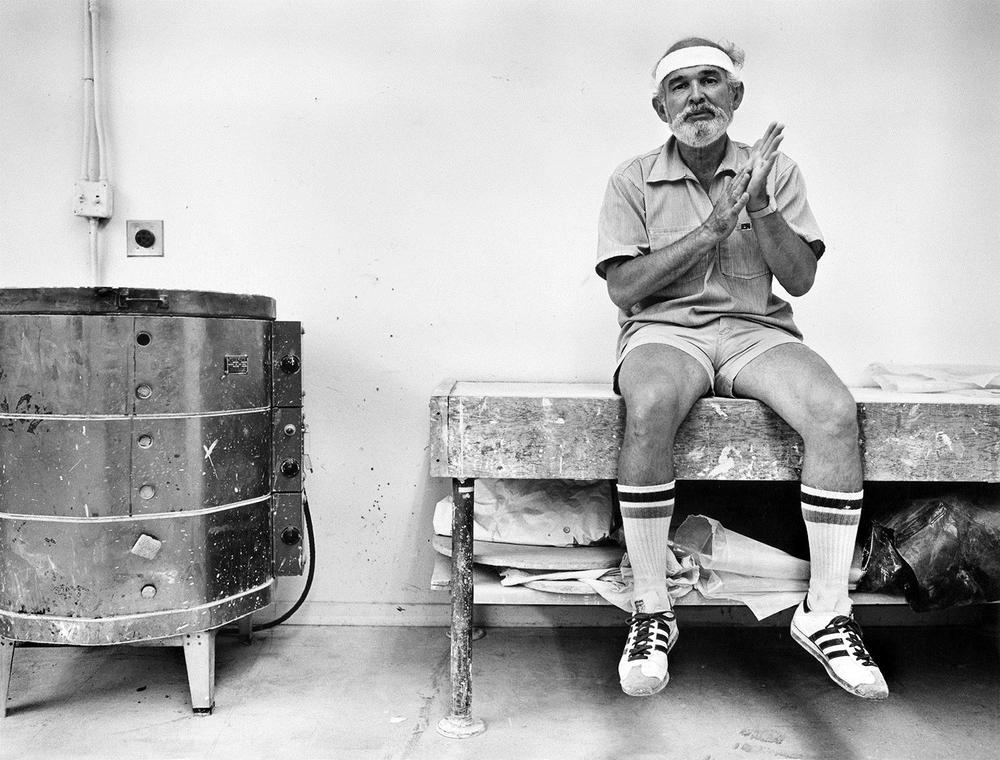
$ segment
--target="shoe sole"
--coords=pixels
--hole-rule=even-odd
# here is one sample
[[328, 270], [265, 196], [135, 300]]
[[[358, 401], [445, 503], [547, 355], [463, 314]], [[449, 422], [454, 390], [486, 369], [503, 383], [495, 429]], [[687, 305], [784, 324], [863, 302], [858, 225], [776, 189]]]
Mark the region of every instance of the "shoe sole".
[[793, 626], [791, 626], [790, 631], [791, 637], [808, 653], [822, 665], [830, 678], [839, 686], [849, 693], [860, 698], [874, 700], [882, 700], [886, 699], [888, 695], [869, 695], [859, 692], [835, 673], [829, 663], [812, 641]]
[[[623, 693], [629, 696], [638, 697], [645, 697], [657, 694], [663, 690], [670, 681], [669, 670], [664, 679], [655, 687], [651, 689], [643, 689], [630, 691], [626, 691], [623, 684], [622, 687]], [[679, 637], [679, 627], [675, 625], [672, 630], [672, 635], [668, 638], [667, 645], [667, 655], [673, 649]]]

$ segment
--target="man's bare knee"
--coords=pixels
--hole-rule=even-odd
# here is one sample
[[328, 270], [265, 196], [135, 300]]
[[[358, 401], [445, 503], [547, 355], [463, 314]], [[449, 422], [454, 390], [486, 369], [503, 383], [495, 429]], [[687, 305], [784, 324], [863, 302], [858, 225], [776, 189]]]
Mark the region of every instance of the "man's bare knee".
[[679, 393], [668, 384], [650, 382], [633, 389], [625, 398], [626, 414], [626, 433], [634, 439], [672, 440], [680, 424], [690, 410], [685, 408]]
[[800, 432], [807, 441], [811, 439], [848, 447], [857, 445], [859, 433], [856, 401], [846, 388], [819, 387], [811, 391], [805, 402], [807, 417], [806, 429]]

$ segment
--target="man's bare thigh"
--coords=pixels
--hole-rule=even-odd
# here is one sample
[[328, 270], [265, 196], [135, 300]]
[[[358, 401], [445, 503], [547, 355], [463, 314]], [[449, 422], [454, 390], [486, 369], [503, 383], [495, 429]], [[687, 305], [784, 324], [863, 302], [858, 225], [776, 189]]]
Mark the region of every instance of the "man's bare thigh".
[[638, 346], [627, 353], [619, 371], [618, 381], [627, 409], [631, 402], [638, 402], [652, 394], [665, 394], [674, 399], [680, 407], [689, 410], [696, 400], [707, 393], [711, 386], [711, 381], [701, 363], [681, 349], [666, 344], [650, 343]]
[[850, 394], [843, 382], [821, 356], [802, 343], [787, 343], [772, 348], [748, 363], [736, 376], [733, 386], [735, 396], [758, 399], [768, 405], [800, 432], [809, 421], [803, 418], [811, 406], [815, 406], [816, 399], [842, 400]]

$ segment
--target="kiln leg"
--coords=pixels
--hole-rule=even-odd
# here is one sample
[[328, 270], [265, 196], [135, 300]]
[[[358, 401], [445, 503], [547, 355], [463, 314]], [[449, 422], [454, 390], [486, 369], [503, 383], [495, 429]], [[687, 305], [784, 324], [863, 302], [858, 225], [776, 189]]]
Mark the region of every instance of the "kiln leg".
[[437, 727], [439, 733], [450, 738], [466, 738], [480, 734], [485, 730], [484, 721], [471, 717], [471, 653], [473, 598], [473, 533], [474, 479], [453, 479], [454, 508], [452, 526], [452, 573], [451, 586], [452, 608], [450, 664], [452, 693], [452, 712], [440, 721]]
[[13, 657], [15, 646], [15, 640], [4, 638], [0, 638], [0, 719], [6, 716], [9, 687], [12, 670]]
[[184, 653], [193, 710], [194, 714], [211, 714], [214, 707], [215, 677], [215, 656], [216, 630], [184, 635]]
[[252, 643], [253, 635], [253, 615], [251, 614], [245, 616], [237, 621], [239, 638], [247, 644]]

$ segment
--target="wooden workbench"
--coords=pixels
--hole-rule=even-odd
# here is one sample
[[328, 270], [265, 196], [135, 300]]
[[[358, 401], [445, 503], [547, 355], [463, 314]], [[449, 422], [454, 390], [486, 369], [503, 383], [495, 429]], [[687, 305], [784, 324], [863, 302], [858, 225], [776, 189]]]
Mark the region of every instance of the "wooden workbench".
[[[452, 621], [451, 640], [452, 711], [437, 728], [448, 736], [471, 736], [484, 730], [483, 723], [471, 717], [471, 643], [474, 582], [472, 528], [475, 478], [615, 480], [624, 424], [624, 404], [608, 385], [575, 383], [448, 382], [437, 388], [430, 401], [430, 474], [452, 479], [455, 504], [452, 529], [451, 562]], [[857, 402], [865, 481], [1000, 483], [1000, 397], [951, 394], [901, 394], [866, 388], [851, 390]], [[674, 455], [677, 480], [729, 480], [786, 481], [799, 479], [803, 450], [802, 439], [770, 409], [758, 401], [710, 397], [698, 401], [677, 433]], [[519, 603], [516, 594], [505, 597], [506, 603]]]

